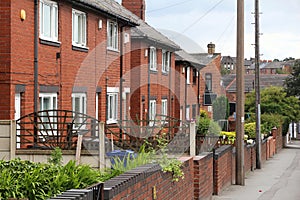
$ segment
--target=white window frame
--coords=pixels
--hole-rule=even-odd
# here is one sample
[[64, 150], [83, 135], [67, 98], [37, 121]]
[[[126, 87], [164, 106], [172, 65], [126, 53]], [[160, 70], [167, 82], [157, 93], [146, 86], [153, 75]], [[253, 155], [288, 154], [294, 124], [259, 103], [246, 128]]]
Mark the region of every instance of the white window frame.
[[[86, 93], [72, 93], [72, 111], [74, 112], [86, 114], [87, 112], [87, 98]], [[85, 119], [82, 117], [77, 119], [74, 122], [73, 128], [85, 128], [85, 125], [81, 126], [81, 123], [83, 123]], [[79, 105], [76, 105], [77, 103], [76, 99], [77, 100], [78, 100]], [[78, 110], [76, 109], [79, 108]]]
[[186, 120], [190, 120], [190, 106], [186, 106]]
[[107, 48], [110, 50], [118, 51], [119, 39], [118, 23], [111, 20], [108, 20], [107, 23]]
[[[56, 110], [57, 108], [57, 93], [40, 93], [39, 95], [39, 99], [40, 111], [48, 110]], [[56, 129], [57, 127], [57, 122], [55, 117], [50, 117], [50, 122], [50, 123], [54, 123], [52, 125], [52, 129]], [[44, 101], [47, 97], [48, 98], [50, 99], [48, 108], [44, 108]], [[50, 124], [43, 124], [45, 125], [41, 125], [41, 128], [50, 128]], [[41, 116], [41, 120], [44, 122], [48, 121], [49, 118]], [[53, 113], [50, 112], [49, 114], [52, 115], [56, 114], [54, 112], [56, 111], [53, 111]], [[56, 134], [55, 131], [54, 134]]]
[[163, 50], [162, 51], [162, 72], [164, 73], [168, 73], [170, 68], [171, 53], [169, 51]]
[[[57, 2], [52, 1], [48, 0], [40, 0], [40, 38], [46, 40], [57, 42], [58, 40], [58, 7]], [[50, 8], [50, 16], [48, 16], [50, 21], [45, 22], [46, 18], [45, 13], [45, 8], [48, 7]], [[47, 25], [50, 30], [49, 34], [45, 32], [45, 29]]]
[[86, 13], [83, 12], [75, 9], [72, 9], [72, 45], [80, 47], [86, 47], [87, 41], [87, 33], [86, 18]]
[[187, 84], [191, 84], [191, 80], [190, 82], [191, 77], [191, 73], [189, 72], [191, 72], [190, 67], [187, 67], [186, 70], [187, 75], [186, 78], [187, 76], [186, 81]]
[[166, 99], [162, 99], [161, 104], [162, 102], [161, 107], [161, 114], [164, 115], [161, 120], [162, 120], [162, 124], [166, 118], [164, 117], [168, 115], [168, 100]]
[[154, 125], [154, 123], [156, 115], [156, 109], [157, 105], [156, 104], [156, 100], [150, 100], [149, 103], [149, 125], [152, 126]]
[[155, 47], [150, 47], [149, 54], [149, 67], [151, 71], [157, 71], [157, 52]]
[[119, 96], [119, 88], [117, 87], [108, 87], [107, 90], [107, 115], [106, 113], [107, 119], [107, 124], [110, 124], [117, 123], [118, 115]]

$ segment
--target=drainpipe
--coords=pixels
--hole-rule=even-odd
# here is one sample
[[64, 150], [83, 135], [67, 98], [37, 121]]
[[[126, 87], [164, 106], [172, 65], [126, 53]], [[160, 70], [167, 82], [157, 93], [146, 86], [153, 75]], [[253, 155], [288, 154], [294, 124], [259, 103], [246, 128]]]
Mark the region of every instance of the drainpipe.
[[[148, 123], [147, 124], [149, 123], [149, 117], [150, 109], [149, 111], [150, 107], [150, 63], [149, 54], [148, 55], [148, 81], [147, 88], [148, 96], [147, 94], [148, 108], [148, 112], [145, 114], [147, 115], [146, 118]], [[150, 54], [150, 49], [148, 49], [148, 54], [149, 52]]]
[[185, 64], [184, 63], [185, 73], [185, 92], [184, 103], [184, 107], [183, 111], [184, 109], [185, 120], [187, 120], [186, 115], [187, 101], [187, 67], [189, 67]]
[[197, 75], [198, 80], [197, 95], [197, 105], [198, 103], [197, 115], [201, 114], [200, 113], [200, 70], [197, 70], [198, 76]]
[[121, 26], [121, 30], [120, 45], [120, 79], [119, 77], [120, 84], [119, 88], [120, 100], [120, 106], [119, 104], [120, 112], [120, 126], [119, 133], [120, 131], [119, 140], [121, 143], [122, 139], [122, 132], [123, 116], [123, 84], [123, 58], [124, 54], [123, 47], [123, 30], [124, 26]]
[[[34, 113], [38, 113], [38, 0], [34, 0]], [[37, 127], [35, 124], [34, 129], [34, 146], [36, 145], [37, 141]], [[34, 116], [34, 122], [36, 125], [37, 121], [37, 117], [36, 114]]]

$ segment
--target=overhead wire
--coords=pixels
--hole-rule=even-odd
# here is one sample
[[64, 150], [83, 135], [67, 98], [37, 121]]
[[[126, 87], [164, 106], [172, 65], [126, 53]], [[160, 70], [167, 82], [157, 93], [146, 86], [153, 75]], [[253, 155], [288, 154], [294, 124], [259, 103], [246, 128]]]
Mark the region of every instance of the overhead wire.
[[193, 26], [196, 24], [203, 18], [207, 15], [213, 10], [220, 4], [225, 0], [220, 0], [220, 1], [213, 6], [213, 7], [208, 10], [202, 15], [198, 18], [191, 24], [186, 28], [182, 31], [182, 33], [186, 32], [188, 30]]
[[161, 8], [151, 10], [147, 11], [147, 13], [159, 11], [171, 8], [179, 5], [184, 4], [188, 2], [192, 1], [194, 0], [187, 0], [180, 2], [169, 5]]

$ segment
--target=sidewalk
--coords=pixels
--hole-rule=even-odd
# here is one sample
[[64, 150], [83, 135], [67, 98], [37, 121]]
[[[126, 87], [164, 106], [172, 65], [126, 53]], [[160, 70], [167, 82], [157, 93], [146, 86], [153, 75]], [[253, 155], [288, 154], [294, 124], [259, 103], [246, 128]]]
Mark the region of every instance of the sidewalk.
[[285, 148], [264, 163], [262, 163], [262, 169], [258, 169], [248, 173], [245, 176], [245, 186], [232, 185], [223, 191], [217, 196], [213, 196], [212, 200], [283, 200], [281, 199], [290, 200], [300, 200], [300, 142], [299, 140], [297, 141], [293, 141]]

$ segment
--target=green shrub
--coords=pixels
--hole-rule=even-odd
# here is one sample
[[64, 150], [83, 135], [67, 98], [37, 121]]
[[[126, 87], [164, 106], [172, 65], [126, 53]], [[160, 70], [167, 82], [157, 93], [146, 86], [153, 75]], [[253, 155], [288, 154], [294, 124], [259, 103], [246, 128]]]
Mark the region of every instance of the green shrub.
[[206, 112], [204, 111], [200, 111], [200, 115], [197, 119], [197, 134], [205, 135], [209, 134], [210, 135], [220, 135], [221, 129], [217, 122], [215, 122], [209, 118]]
[[256, 138], [256, 123], [254, 122], [250, 123], [246, 123], [244, 126], [245, 135], [248, 135], [248, 138]]

